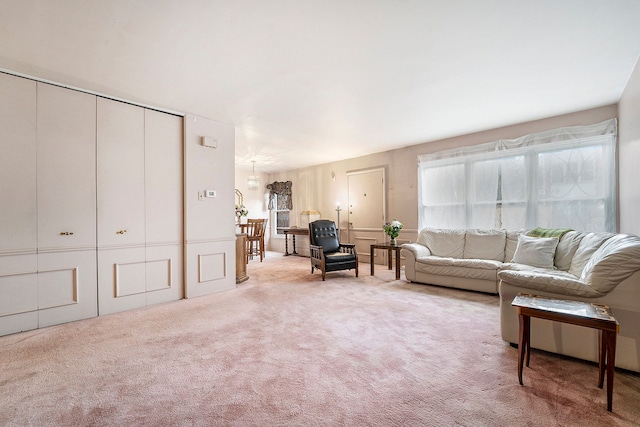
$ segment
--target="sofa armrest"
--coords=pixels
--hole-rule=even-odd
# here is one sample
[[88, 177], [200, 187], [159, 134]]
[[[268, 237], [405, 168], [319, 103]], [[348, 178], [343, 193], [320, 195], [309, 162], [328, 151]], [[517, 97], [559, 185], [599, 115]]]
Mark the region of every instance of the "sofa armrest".
[[415, 243], [409, 243], [401, 245], [401, 254], [405, 259], [405, 276], [407, 280], [412, 281], [416, 281], [416, 260], [420, 258], [428, 257], [431, 253], [429, 249], [425, 246], [421, 244]]
[[424, 257], [431, 256], [431, 251], [427, 247], [421, 244], [417, 243], [408, 243], [401, 246], [402, 250], [405, 250], [411, 254], [412, 254], [414, 259], [418, 259]]

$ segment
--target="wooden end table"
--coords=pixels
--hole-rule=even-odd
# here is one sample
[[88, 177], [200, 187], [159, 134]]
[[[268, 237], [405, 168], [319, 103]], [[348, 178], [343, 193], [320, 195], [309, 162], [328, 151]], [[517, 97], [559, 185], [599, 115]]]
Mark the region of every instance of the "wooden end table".
[[523, 367], [526, 358], [526, 366], [529, 367], [530, 353], [530, 318], [533, 317], [598, 329], [599, 345], [599, 374], [598, 387], [603, 389], [605, 366], [607, 375], [607, 410], [612, 412], [612, 395], [615, 364], [616, 338], [619, 331], [619, 324], [613, 315], [609, 307], [604, 305], [578, 301], [562, 300], [539, 296], [519, 293], [514, 299], [512, 305], [517, 307], [519, 318], [518, 376], [520, 385], [523, 385], [522, 377]]
[[400, 279], [400, 254], [401, 246], [397, 245], [385, 244], [372, 244], [370, 248], [370, 262], [371, 276], [375, 275], [374, 274], [374, 249], [383, 249], [388, 251], [388, 269], [391, 270], [392, 268], [392, 252], [396, 251], [395, 252], [395, 265], [396, 269], [395, 274], [395, 279], [398, 280]]

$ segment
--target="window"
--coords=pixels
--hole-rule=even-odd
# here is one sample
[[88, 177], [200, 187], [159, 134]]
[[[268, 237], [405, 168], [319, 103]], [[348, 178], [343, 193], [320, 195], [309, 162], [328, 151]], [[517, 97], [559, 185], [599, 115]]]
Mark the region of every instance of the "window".
[[285, 206], [287, 205], [278, 204], [278, 197], [276, 194], [275, 199], [275, 203], [276, 209], [272, 210], [274, 218], [272, 222], [273, 226], [274, 226], [273, 235], [283, 235], [285, 234], [277, 229], [280, 227], [290, 227], [290, 210]]
[[290, 212], [292, 209], [292, 181], [280, 182], [276, 181], [266, 186], [270, 191], [269, 196], [269, 203], [268, 207], [272, 212], [272, 235], [282, 235], [285, 234], [277, 231], [278, 227], [290, 227]]
[[420, 157], [419, 174], [419, 227], [452, 228], [495, 228], [518, 229], [539, 227], [559, 228], [563, 227], [591, 231], [616, 231], [615, 164], [616, 120], [612, 119], [595, 125], [566, 128], [530, 135], [514, 140], [504, 140], [460, 150], [454, 150]]

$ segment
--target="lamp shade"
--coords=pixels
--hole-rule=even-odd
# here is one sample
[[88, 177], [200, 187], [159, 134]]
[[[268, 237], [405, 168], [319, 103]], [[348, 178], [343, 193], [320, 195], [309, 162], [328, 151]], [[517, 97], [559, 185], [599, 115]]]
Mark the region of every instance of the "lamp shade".
[[257, 190], [260, 186], [260, 177], [256, 175], [249, 175], [247, 179], [247, 188], [250, 190]]
[[256, 190], [260, 187], [261, 181], [260, 183], [260, 178], [259, 176], [255, 174], [255, 161], [252, 161], [253, 165], [252, 166], [252, 175], [248, 176], [247, 179], [247, 188], [250, 190]]

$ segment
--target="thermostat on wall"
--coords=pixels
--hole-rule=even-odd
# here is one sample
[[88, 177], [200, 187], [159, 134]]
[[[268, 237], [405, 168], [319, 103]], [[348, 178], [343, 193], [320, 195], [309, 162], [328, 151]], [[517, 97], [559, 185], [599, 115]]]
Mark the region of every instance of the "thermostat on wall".
[[215, 198], [216, 196], [216, 191], [214, 190], [205, 190], [205, 197], [208, 198]]

